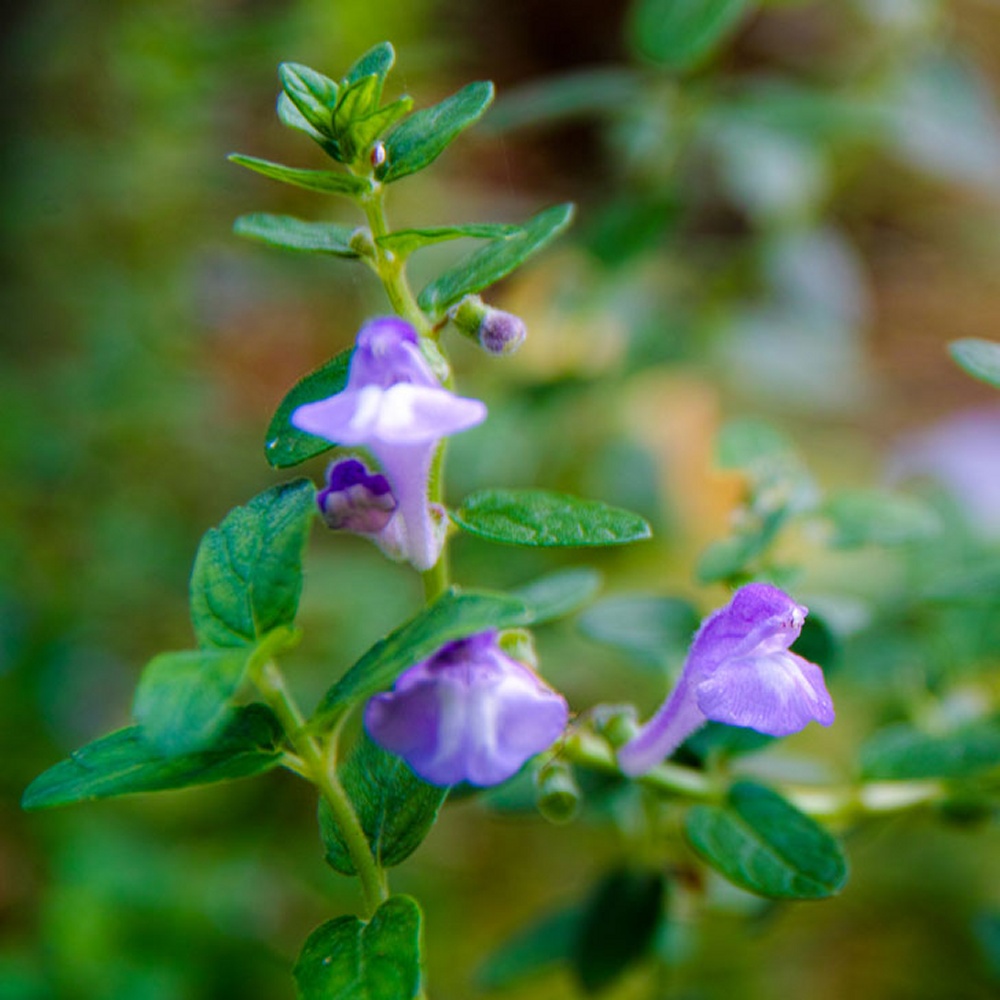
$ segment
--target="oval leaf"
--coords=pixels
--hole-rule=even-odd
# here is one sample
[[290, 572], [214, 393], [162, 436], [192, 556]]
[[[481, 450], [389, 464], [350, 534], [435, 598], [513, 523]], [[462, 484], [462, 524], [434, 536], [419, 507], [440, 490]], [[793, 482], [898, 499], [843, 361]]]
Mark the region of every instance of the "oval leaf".
[[307, 252], [323, 253], [348, 258], [358, 258], [358, 253], [351, 247], [350, 240], [355, 230], [348, 226], [330, 223], [307, 222], [288, 216], [259, 213], [254, 213], [238, 217], [233, 228], [235, 234], [278, 248]]
[[731, 787], [726, 806], [698, 805], [690, 808], [685, 821], [686, 834], [693, 847], [708, 863], [736, 885], [765, 897], [788, 899], [817, 899], [831, 896], [841, 889], [847, 878], [846, 861], [836, 840], [823, 828], [773, 791], [751, 782], [741, 781]]
[[590, 995], [604, 990], [651, 949], [662, 915], [666, 884], [661, 873], [621, 869], [609, 873], [597, 886], [584, 907], [579, 935], [574, 952], [574, 966], [584, 991]]
[[370, 921], [366, 923], [353, 916], [344, 916], [323, 924], [310, 935], [293, 970], [300, 1000], [416, 1000], [421, 990], [420, 936], [421, 928], [421, 912], [416, 902], [408, 896], [393, 896], [379, 907]]
[[385, 140], [386, 162], [378, 177], [386, 184], [425, 168], [463, 131], [479, 119], [493, 100], [494, 92], [493, 84], [489, 82], [474, 82], [433, 107], [416, 112], [394, 129]]
[[501, 223], [487, 223], [400, 230], [379, 237], [376, 242], [384, 248], [401, 256], [407, 256], [415, 250], [441, 242], [462, 238], [496, 239], [506, 237], [518, 232], [520, 227]]
[[126, 794], [174, 789], [255, 775], [280, 766], [282, 754], [278, 746], [281, 726], [270, 710], [262, 705], [251, 705], [237, 710], [223, 731], [206, 747], [197, 753], [165, 758], [145, 740], [140, 726], [120, 730], [88, 744], [35, 779], [22, 796], [22, 806], [26, 809], [40, 809]]
[[642, 662], [661, 668], [682, 663], [700, 620], [698, 612], [690, 602], [679, 598], [642, 594], [623, 594], [605, 598], [587, 610], [578, 620], [578, 627], [588, 638], [624, 651]]
[[332, 449], [335, 445], [325, 439], [306, 433], [293, 426], [290, 421], [292, 413], [301, 405], [328, 398], [342, 391], [346, 387], [352, 350], [348, 349], [307, 375], [294, 386], [281, 402], [268, 427], [265, 443], [265, 455], [268, 462], [273, 468], [284, 468], [296, 465]]
[[594, 569], [584, 567], [555, 571], [512, 591], [512, 596], [519, 598], [529, 607], [532, 616], [531, 624], [535, 625], [564, 617], [589, 602], [601, 588], [602, 575]]
[[736, 29], [746, 13], [755, 6], [752, 0], [641, 0], [634, 9], [631, 27], [633, 43], [637, 51], [648, 58], [674, 71], [683, 71], [692, 69], [712, 54]]
[[995, 387], [1000, 389], [1000, 343], [972, 338], [952, 342], [949, 346], [949, 350], [954, 360], [969, 374]]
[[1000, 717], [976, 722], [947, 735], [929, 735], [906, 725], [893, 726], [878, 733], [861, 748], [860, 757], [862, 775], [868, 780], [915, 780], [940, 778], [951, 779], [964, 778], [1000, 765]]
[[311, 480], [301, 479], [272, 488], [252, 499], [247, 505], [233, 509], [217, 528], [210, 529], [202, 539], [193, 568], [190, 587], [191, 616], [198, 645], [204, 649], [251, 646], [280, 626], [291, 625], [297, 612], [302, 583], [302, 557], [315, 505], [315, 491]]
[[941, 523], [937, 513], [926, 503], [915, 497], [871, 489], [845, 490], [829, 498], [820, 512], [832, 523], [834, 531], [831, 543], [836, 548], [853, 548], [868, 544], [896, 545], [932, 537], [940, 531]]
[[359, 58], [351, 67], [345, 77], [344, 82], [350, 84], [369, 76], [375, 75], [380, 81], [384, 80], [395, 61], [395, 51], [390, 42], [386, 41], [376, 45]]
[[468, 496], [457, 512], [452, 512], [452, 519], [467, 532], [493, 541], [510, 544], [540, 547], [571, 546], [575, 547], [616, 545], [633, 542], [651, 537], [650, 525], [639, 515], [600, 502], [542, 490], [487, 490]]
[[352, 198], [365, 193], [370, 189], [370, 182], [351, 174], [317, 170], [294, 168], [261, 159], [240, 154], [230, 154], [229, 160], [269, 178], [295, 186], [322, 193], [344, 195]]
[[[414, 774], [402, 759], [385, 751], [363, 734], [338, 769], [340, 781], [352, 804], [377, 864], [384, 868], [398, 865], [413, 853], [427, 835], [448, 792], [448, 788], [429, 785]], [[349, 875], [357, 874], [349, 850], [325, 801], [321, 799], [319, 810], [320, 827], [328, 862], [336, 871]]]
[[326, 694], [319, 707], [313, 723], [319, 723], [344, 707], [368, 697], [391, 686], [403, 670], [427, 658], [448, 642], [491, 629], [515, 628], [529, 624], [532, 619], [530, 609], [520, 600], [512, 596], [479, 592], [458, 593], [453, 587], [413, 618], [369, 649]]
[[209, 745], [231, 716], [233, 696], [241, 683], [249, 660], [249, 651], [245, 647], [233, 650], [214, 649], [163, 653], [154, 658], [146, 667], [137, 688], [133, 708], [134, 717], [141, 724], [145, 738], [163, 755], [172, 756], [198, 751]]
[[569, 202], [544, 210], [510, 235], [492, 242], [472, 254], [424, 288], [420, 293], [419, 304], [426, 312], [439, 316], [467, 294], [481, 291], [508, 275], [529, 257], [544, 247], [570, 223], [575, 208]]

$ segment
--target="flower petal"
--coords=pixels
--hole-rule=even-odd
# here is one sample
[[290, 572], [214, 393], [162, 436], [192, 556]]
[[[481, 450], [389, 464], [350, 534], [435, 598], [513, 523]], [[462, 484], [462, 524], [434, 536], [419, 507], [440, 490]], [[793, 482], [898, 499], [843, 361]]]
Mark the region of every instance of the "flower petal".
[[834, 720], [834, 709], [819, 667], [788, 651], [772, 652], [754, 656], [727, 660], [710, 676], [699, 683], [696, 689], [697, 703], [708, 719], [734, 725], [748, 727], [773, 736], [785, 736], [800, 730], [813, 720], [829, 726]]

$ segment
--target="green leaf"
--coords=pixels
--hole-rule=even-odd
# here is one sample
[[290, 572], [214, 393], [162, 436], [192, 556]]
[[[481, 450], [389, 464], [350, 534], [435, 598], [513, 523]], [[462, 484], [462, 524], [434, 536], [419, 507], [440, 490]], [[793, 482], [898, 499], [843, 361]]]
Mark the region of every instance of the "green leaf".
[[774, 742], [775, 738], [747, 727], [739, 727], [716, 722], [710, 722], [694, 733], [683, 742], [681, 751], [694, 757], [699, 764], [705, 764], [710, 757], [729, 758], [755, 752]]
[[377, 110], [362, 118], [356, 118], [351, 122], [348, 132], [349, 139], [343, 142], [345, 149], [353, 152], [355, 160], [362, 160], [366, 158], [373, 143], [393, 125], [412, 110], [413, 102], [412, 98], [406, 96]]
[[339, 88], [334, 81], [304, 65], [288, 62], [279, 65], [278, 71], [284, 93], [310, 127], [322, 135], [330, 136], [332, 113], [337, 103]]
[[294, 217], [264, 213], [254, 213], [239, 217], [234, 224], [234, 232], [238, 235], [280, 248], [298, 251], [324, 253], [347, 258], [356, 258], [360, 255], [352, 247], [350, 241], [355, 229], [348, 226], [331, 223], [305, 222]]
[[602, 600], [582, 614], [577, 623], [584, 635], [593, 640], [622, 650], [643, 662], [662, 668], [682, 663], [700, 620], [698, 613], [691, 603], [683, 599], [640, 594], [620, 594]]
[[693, 847], [708, 863], [736, 885], [765, 897], [788, 899], [818, 899], [833, 895], [841, 889], [847, 878], [846, 861], [836, 840], [822, 827], [773, 791], [749, 781], [740, 781], [733, 785], [725, 805], [696, 805], [689, 810], [685, 823], [686, 834]]
[[700, 583], [710, 583], [737, 579], [746, 573], [748, 564], [765, 550], [773, 536], [762, 531], [738, 535], [711, 543], [702, 553], [698, 560], [696, 568], [696, 577]]
[[315, 506], [315, 489], [310, 479], [300, 479], [271, 488], [252, 499], [247, 505], [233, 509], [217, 528], [210, 529], [202, 539], [193, 568], [190, 587], [191, 616], [198, 644], [202, 649], [251, 646], [277, 627], [294, 623], [302, 585], [302, 556]]
[[496, 239], [506, 237], [520, 231], [518, 226], [496, 223], [486, 223], [399, 230], [377, 238], [376, 242], [385, 249], [404, 257], [418, 249], [441, 242], [462, 238]]
[[386, 184], [428, 167], [460, 133], [478, 120], [493, 100], [494, 92], [493, 84], [489, 82], [473, 82], [435, 106], [418, 111], [392, 131], [385, 141], [387, 159], [378, 177]]
[[268, 427], [265, 443], [265, 455], [268, 462], [273, 468], [285, 468], [299, 464], [333, 448], [334, 444], [325, 439], [306, 433], [293, 426], [290, 421], [291, 415], [299, 406], [324, 399], [343, 391], [347, 382], [352, 352], [349, 348], [304, 377], [289, 392], [281, 402]]
[[545, 915], [513, 936], [496, 950], [482, 965], [476, 975], [477, 984], [487, 990], [506, 989], [529, 977], [571, 961], [579, 937], [582, 915], [579, 907], [575, 906]]
[[666, 886], [664, 877], [660, 873], [620, 869], [611, 872], [598, 884], [584, 908], [574, 956], [575, 970], [585, 993], [596, 994], [608, 987], [632, 965], [644, 957], [650, 950], [661, 919]]
[[539, 547], [571, 546], [576, 547], [626, 544], [651, 537], [650, 525], [639, 515], [600, 502], [542, 490], [488, 490], [472, 494], [463, 501], [459, 510], [451, 514], [453, 520], [466, 531], [477, 536], [501, 543]]
[[240, 154], [230, 154], [228, 160], [270, 178], [295, 186], [323, 193], [343, 195], [354, 198], [368, 192], [370, 188], [370, 182], [365, 179], [351, 174], [308, 169], [294, 168], [253, 157]]
[[694, 68], [713, 54], [734, 33], [745, 16], [756, 4], [751, 0], [640, 0], [633, 12], [630, 34], [636, 50], [644, 56], [675, 72], [683, 72]]
[[[377, 863], [383, 868], [398, 865], [413, 853], [429, 832], [448, 792], [448, 788], [431, 785], [416, 777], [402, 759], [385, 751], [363, 734], [338, 770], [341, 783], [353, 806]], [[336, 871], [349, 875], [357, 874], [349, 852], [326, 801], [321, 799], [319, 810], [320, 827], [328, 862]]]
[[419, 613], [369, 649], [325, 695], [313, 721], [319, 722], [342, 708], [390, 687], [405, 669], [427, 658], [448, 642], [492, 629], [516, 628], [531, 623], [531, 611], [523, 602], [512, 596], [471, 591], [462, 593], [452, 588]]
[[995, 387], [1000, 389], [1000, 343], [972, 338], [952, 342], [949, 346], [949, 350], [954, 360], [969, 374]]
[[425, 287], [420, 293], [419, 304], [426, 312], [439, 316], [467, 294], [481, 291], [508, 275], [530, 256], [540, 250], [567, 227], [573, 216], [574, 205], [566, 203], [544, 210], [510, 235], [491, 242], [473, 253]]
[[359, 79], [342, 89], [338, 103], [333, 116], [333, 133], [345, 162], [354, 162], [362, 151], [354, 133], [356, 124], [376, 114], [381, 88], [381, 80], [374, 74]]
[[232, 699], [241, 683], [250, 657], [249, 649], [242, 647], [237, 649], [213, 649], [164, 653], [157, 656], [146, 666], [136, 691], [132, 714], [142, 727], [144, 736], [157, 750], [168, 757], [200, 751], [208, 746], [233, 713]]
[[845, 490], [829, 498], [819, 512], [833, 523], [831, 545], [838, 548], [854, 548], [869, 544], [896, 545], [929, 538], [939, 533], [941, 526], [940, 518], [931, 506], [915, 497], [871, 489]]
[[1000, 716], [968, 724], [949, 734], [931, 735], [904, 724], [893, 726], [878, 733], [860, 748], [861, 774], [868, 780], [890, 780], [953, 779], [965, 778], [1000, 765]]
[[141, 727], [135, 726], [120, 730], [88, 744], [35, 779], [23, 794], [22, 805], [24, 809], [40, 809], [126, 794], [174, 789], [261, 774], [280, 765], [282, 755], [277, 745], [282, 728], [270, 710], [261, 705], [252, 705], [236, 710], [226, 727], [209, 746], [199, 752], [165, 759], [144, 739]]
[[322, 147], [326, 153], [335, 159], [339, 158], [339, 150], [334, 142], [311, 125], [285, 93], [283, 91], [278, 98], [276, 110], [279, 119], [285, 126], [296, 130], [308, 136]]
[[421, 911], [412, 897], [392, 896], [379, 907], [370, 921], [366, 923], [353, 916], [343, 916], [322, 924], [308, 938], [293, 971], [300, 1000], [416, 1000], [421, 990], [420, 934], [421, 930]]
[[531, 624], [535, 625], [564, 617], [589, 602], [599, 590], [602, 582], [602, 574], [588, 567], [577, 567], [553, 572], [511, 591], [511, 595], [523, 601], [531, 611]]
[[356, 61], [349, 70], [344, 79], [345, 83], [350, 84], [369, 76], [373, 75], [383, 82], [395, 62], [395, 51], [390, 42], [386, 41], [374, 46]]

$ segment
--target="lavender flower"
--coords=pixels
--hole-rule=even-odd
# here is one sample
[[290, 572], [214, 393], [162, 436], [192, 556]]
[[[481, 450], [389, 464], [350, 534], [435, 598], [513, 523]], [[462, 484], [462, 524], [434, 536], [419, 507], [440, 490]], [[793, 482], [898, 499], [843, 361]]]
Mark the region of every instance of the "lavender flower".
[[788, 650], [800, 633], [807, 611], [777, 588], [761, 582], [740, 587], [729, 603], [704, 620], [692, 643], [681, 677], [668, 699], [650, 721], [617, 754], [622, 772], [634, 776], [644, 773], [671, 754], [688, 736], [710, 720], [754, 729], [773, 736], [784, 736], [799, 731], [814, 719], [826, 727], [834, 721], [834, 709], [819, 667]]
[[359, 331], [345, 389], [330, 398], [298, 407], [291, 416], [293, 426], [339, 444], [366, 447], [378, 461], [395, 500], [401, 554], [419, 570], [428, 570], [437, 563], [443, 542], [441, 523], [428, 504], [428, 480], [433, 457], [441, 438], [476, 425], [485, 419], [487, 409], [481, 401], [460, 397], [442, 387], [421, 354], [416, 331], [404, 321], [390, 316], [370, 321]]
[[392, 692], [374, 696], [365, 708], [364, 725], [370, 737], [386, 750], [401, 755], [414, 772], [433, 785], [449, 785], [464, 782], [479, 786], [493, 786], [514, 775], [529, 758], [549, 747], [560, 736], [569, 718], [566, 699], [545, 684], [531, 669], [505, 655], [499, 647], [495, 630], [447, 643], [430, 658], [406, 670], [398, 679]]
[[514, 353], [526, 339], [527, 331], [524, 321], [516, 315], [487, 305], [476, 295], [467, 295], [449, 311], [449, 315], [457, 330], [477, 343], [488, 353], [497, 356], [504, 356]]

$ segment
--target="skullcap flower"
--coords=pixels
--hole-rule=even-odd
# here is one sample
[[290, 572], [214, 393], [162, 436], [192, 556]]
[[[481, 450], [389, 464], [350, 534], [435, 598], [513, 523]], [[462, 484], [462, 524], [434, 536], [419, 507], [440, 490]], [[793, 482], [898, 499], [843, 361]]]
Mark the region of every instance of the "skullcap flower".
[[703, 622], [692, 643], [679, 682], [658, 712], [617, 754], [622, 772], [634, 776], [644, 773], [670, 755], [687, 737], [710, 720], [749, 728], [773, 736], [784, 736], [798, 731], [814, 720], [826, 726], [834, 722], [834, 709], [820, 668], [789, 650], [799, 635], [808, 610], [777, 588], [765, 583], [752, 583], [737, 590], [729, 604], [713, 613]]
[[415, 773], [433, 785], [449, 785], [465, 782], [479, 786], [494, 786], [515, 774], [529, 758], [549, 747], [562, 733], [569, 717], [566, 700], [542, 681], [531, 669], [506, 655], [498, 645], [496, 631], [488, 631], [446, 644], [428, 659], [406, 670], [397, 680], [392, 692], [376, 695], [367, 704], [363, 722], [370, 737], [383, 748], [402, 757]]
[[423, 572], [437, 564], [443, 542], [443, 531], [428, 502], [428, 481], [433, 457], [441, 438], [476, 425], [485, 419], [487, 409], [481, 401], [460, 397], [441, 386], [421, 353], [416, 332], [409, 324], [393, 316], [369, 321], [359, 331], [344, 390], [324, 400], [299, 406], [290, 416], [293, 426], [337, 444], [365, 447], [379, 463], [394, 499], [401, 529], [402, 556]]

